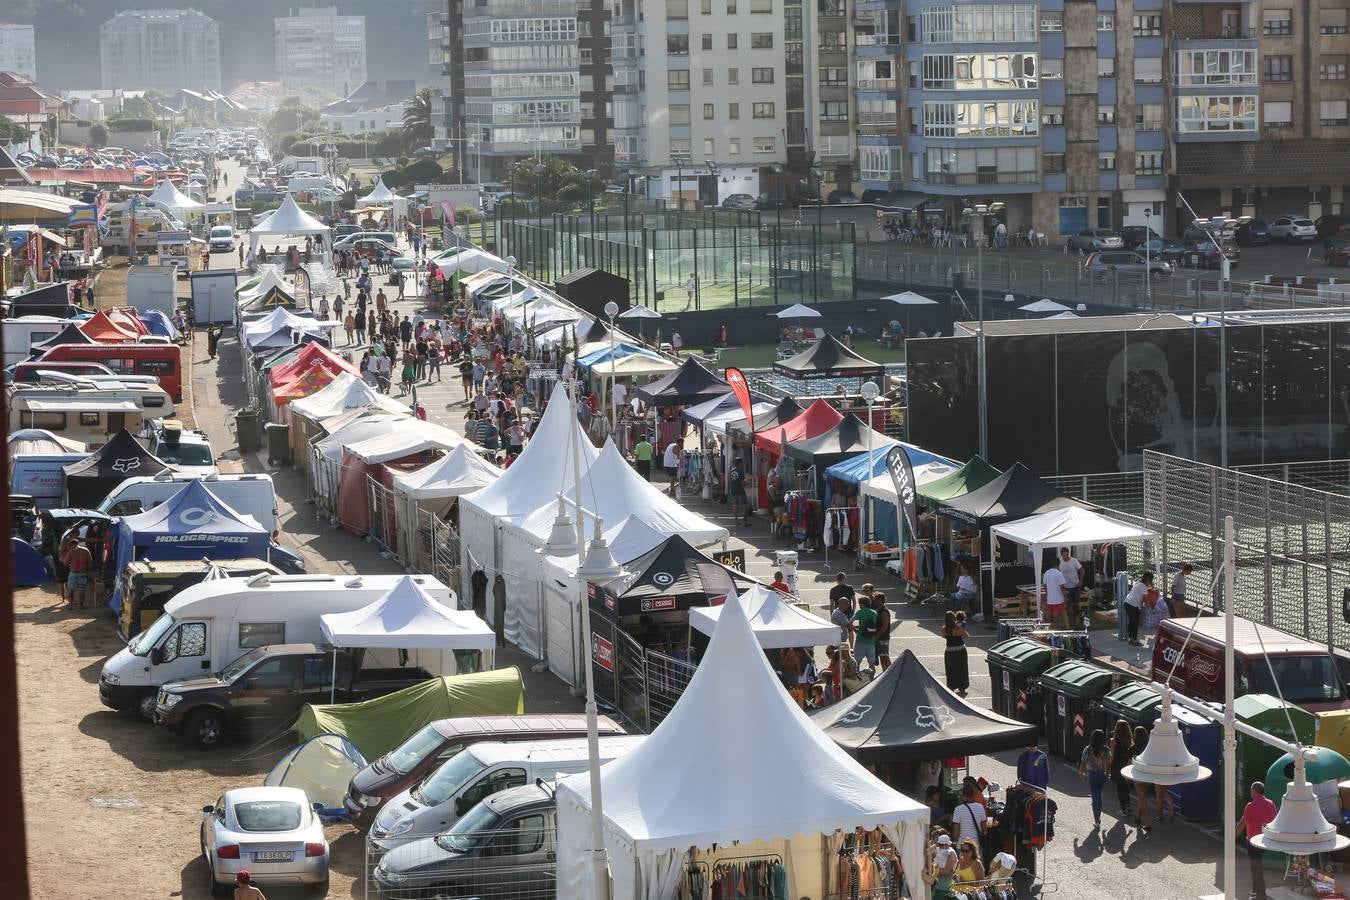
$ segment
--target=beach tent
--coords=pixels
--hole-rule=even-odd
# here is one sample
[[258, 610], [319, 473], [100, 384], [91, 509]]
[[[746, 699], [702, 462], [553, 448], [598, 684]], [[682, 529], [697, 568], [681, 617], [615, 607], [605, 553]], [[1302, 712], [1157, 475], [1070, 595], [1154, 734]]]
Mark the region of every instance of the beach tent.
[[[334, 320], [319, 320], [311, 316], [299, 315], [284, 307], [277, 307], [253, 320], [243, 322], [240, 327], [242, 339], [246, 347], [255, 352], [268, 345], [289, 346], [297, 342], [288, 338], [295, 334], [314, 334], [326, 336], [339, 324]], [[279, 337], [286, 340], [278, 345], [273, 342]]]
[[52, 577], [39, 552], [35, 547], [18, 537], [11, 537], [13, 587], [26, 587], [44, 585], [52, 581]]
[[304, 790], [309, 800], [322, 806], [319, 815], [326, 823], [347, 818], [345, 799], [352, 777], [369, 763], [356, 746], [344, 737], [334, 734], [319, 734], [291, 749], [277, 762], [264, 778], [264, 786], [294, 787]]
[[120, 430], [88, 458], [72, 463], [64, 468], [63, 506], [71, 507], [96, 508], [114, 488], [129, 477], [152, 476], [169, 469], [168, 465], [156, 457], [125, 428]]
[[[832, 837], [858, 829], [882, 829], [899, 852], [904, 872], [922, 872], [930, 810], [893, 790], [826, 737], [788, 695], [761, 650], [739, 599], [729, 596], [705, 655], [671, 712], [637, 748], [602, 767], [604, 845], [610, 856], [614, 898], [662, 898], [674, 896], [692, 847], [711, 868], [720, 856], [751, 857], [778, 853], [784, 865], [789, 897], [823, 897], [831, 892], [824, 873], [838, 862]], [[588, 775], [560, 778], [556, 791], [558, 827], [557, 882], [559, 897], [594, 897]], [[923, 884], [913, 877], [912, 891], [926, 897]], [[662, 777], [669, 772], [688, 772], [690, 777]]]
[[332, 230], [316, 218], [299, 207], [292, 194], [287, 194], [278, 208], [264, 220], [250, 229], [250, 236], [255, 248], [259, 238], [279, 236], [326, 235]]
[[636, 393], [650, 404], [661, 406], [682, 406], [693, 405], [727, 393], [731, 390], [727, 382], [706, 368], [693, 356], [687, 358], [679, 368], [648, 384], [637, 388]]
[[817, 377], [838, 378], [843, 377], [871, 378], [884, 376], [884, 366], [866, 359], [853, 350], [845, 346], [832, 335], [827, 333], [810, 347], [794, 356], [775, 362], [773, 367], [775, 371], [798, 379]]
[[[832, 464], [824, 471], [828, 478], [852, 484], [857, 484], [874, 477], [884, 475], [889, 478], [885, 462], [886, 453], [875, 452], [875, 448], [872, 457], [872, 464], [869, 473], [868, 454], [864, 452]], [[959, 467], [959, 463], [911, 444], [899, 442], [904, 449], [912, 467], [917, 468], [937, 463], [954, 472]]]
[[860, 691], [831, 706], [813, 713], [811, 718], [824, 734], [862, 763], [869, 765], [909, 762], [986, 754], [1027, 747], [1037, 742], [1037, 726], [1008, 719], [958, 696], [940, 683], [908, 648], [894, 663]]
[[413, 417], [406, 415], [392, 413], [352, 411], [340, 417], [346, 421], [325, 424], [326, 436], [312, 444], [309, 454], [314, 497], [327, 512], [333, 513], [341, 478], [341, 467], [344, 445], [389, 432]]
[[168, 338], [173, 341], [177, 341], [180, 335], [177, 329], [166, 313], [161, 310], [153, 309], [138, 313], [138, 317], [150, 335]]
[[[890, 471], [884, 471], [859, 485], [859, 491], [867, 504], [868, 514], [868, 533], [870, 537], [883, 542], [890, 547], [900, 547], [899, 500]], [[958, 471], [954, 467], [942, 462], [932, 462], [913, 466], [914, 481], [917, 488]]]
[[[786, 597], [770, 587], [757, 585], [739, 594], [741, 605], [760, 647], [766, 649], [779, 649], [791, 647], [812, 647], [838, 643], [840, 638], [839, 626], [796, 606]], [[713, 636], [722, 614], [728, 608], [724, 605], [696, 607], [689, 609], [689, 626], [709, 636]]]
[[56, 334], [44, 340], [31, 345], [31, 354], [33, 358], [39, 358], [48, 350], [55, 346], [67, 344], [92, 344], [100, 342], [83, 330], [80, 322], [71, 322], [66, 325]]
[[345, 372], [355, 375], [360, 375], [355, 365], [321, 344], [309, 343], [304, 346], [296, 356], [282, 364], [271, 367], [268, 372], [269, 382], [273, 389], [279, 388], [299, 377], [314, 367], [322, 367], [335, 374]]
[[261, 275], [242, 284], [235, 290], [235, 295], [241, 306], [264, 296], [271, 290], [275, 288], [280, 290], [289, 295], [293, 295], [293, 286], [282, 277], [278, 268], [269, 265]]
[[977, 454], [954, 472], [942, 478], [918, 486], [918, 497], [931, 501], [944, 501], [964, 494], [982, 487], [997, 478], [1002, 473]]
[[379, 177], [373, 189], [367, 194], [357, 200], [358, 204], [362, 206], [374, 205], [381, 206], [388, 206], [398, 199], [397, 195], [385, 185], [381, 177]]
[[7, 437], [8, 454], [12, 464], [14, 456], [18, 454], [54, 454], [81, 453], [86, 451], [86, 446], [81, 442], [57, 435], [47, 430], [29, 428], [12, 431]]
[[134, 327], [130, 327], [123, 321], [119, 321], [106, 310], [101, 310], [79, 325], [80, 330], [94, 342], [105, 343], [136, 342], [143, 332]]
[[816, 399], [810, 406], [786, 423], [766, 426], [758, 429], [754, 436], [754, 444], [756, 449], [778, 455], [784, 452], [780, 442], [785, 441], [790, 446], [793, 441], [799, 441], [819, 435], [835, 427], [843, 418], [839, 411], [823, 399]]

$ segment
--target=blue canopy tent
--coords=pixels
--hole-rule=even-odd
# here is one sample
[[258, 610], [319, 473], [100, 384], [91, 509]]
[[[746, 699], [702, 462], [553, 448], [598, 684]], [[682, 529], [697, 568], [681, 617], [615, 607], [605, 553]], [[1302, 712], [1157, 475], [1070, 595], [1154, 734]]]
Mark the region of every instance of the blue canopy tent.
[[176, 341], [180, 335], [167, 314], [159, 310], [148, 310], [139, 314], [138, 318], [147, 328], [151, 335], [163, 337]]
[[[874, 449], [869, 473], [868, 454], [864, 453], [850, 457], [826, 468], [826, 504], [831, 501], [830, 481], [839, 481], [858, 486], [866, 480], [886, 472], [886, 457], [890, 447]], [[874, 496], [867, 498], [859, 496], [860, 504], [871, 499], [870, 530], [877, 540], [883, 541], [889, 546], [900, 546], [900, 539], [896, 505]], [[934, 463], [950, 466], [954, 469], [961, 467], [959, 463], [902, 441], [901, 445], [906, 451], [914, 468]]]
[[45, 585], [53, 580], [38, 550], [18, 537], [11, 537], [11, 548], [13, 564], [14, 587], [23, 587]]
[[[116, 535], [116, 571], [120, 572], [133, 559], [164, 560], [198, 559], [227, 560], [246, 558], [268, 559], [270, 535], [253, 517], [237, 512], [213, 494], [203, 481], [192, 481], [166, 501], [144, 512], [118, 519]], [[120, 595], [115, 592], [109, 606], [120, 615]]]
[[609, 361], [611, 359], [618, 360], [634, 355], [642, 355], [660, 359], [659, 354], [633, 345], [616, 342], [612, 347], [605, 347], [591, 352], [577, 359], [576, 364], [578, 368], [583, 370], [588, 369], [597, 364]]

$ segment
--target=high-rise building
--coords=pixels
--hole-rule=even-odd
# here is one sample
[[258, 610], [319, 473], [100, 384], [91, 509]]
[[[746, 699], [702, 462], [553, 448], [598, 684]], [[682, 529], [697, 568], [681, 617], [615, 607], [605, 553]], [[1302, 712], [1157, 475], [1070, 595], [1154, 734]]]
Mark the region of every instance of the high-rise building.
[[109, 89], [155, 89], [174, 91], [185, 87], [219, 89], [221, 78], [219, 28], [215, 21], [196, 9], [137, 9], [120, 12], [100, 27], [100, 43], [102, 87]]
[[0, 23], [0, 71], [12, 71], [26, 76], [35, 81], [37, 77], [34, 27], [30, 25], [8, 24]]
[[293, 15], [274, 18], [276, 77], [288, 90], [309, 90], [344, 97], [367, 79], [366, 20], [364, 16], [338, 15], [335, 7], [301, 8]]

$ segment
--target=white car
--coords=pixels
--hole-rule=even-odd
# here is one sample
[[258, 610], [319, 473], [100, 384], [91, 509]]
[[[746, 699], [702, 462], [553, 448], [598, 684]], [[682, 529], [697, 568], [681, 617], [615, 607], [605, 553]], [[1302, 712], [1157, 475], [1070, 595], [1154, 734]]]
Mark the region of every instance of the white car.
[[213, 451], [206, 436], [199, 432], [170, 428], [161, 428], [152, 435], [149, 444], [150, 452], [170, 466], [172, 470], [184, 476], [205, 478], [220, 473], [214, 461]]
[[200, 847], [207, 864], [208, 886], [212, 895], [221, 895], [230, 889], [238, 872], [248, 871], [254, 883], [260, 885], [301, 885], [314, 887], [318, 896], [326, 896], [329, 874], [329, 848], [319, 816], [303, 790], [284, 787], [256, 787], [227, 790], [214, 804], [203, 807]]
[[1317, 236], [1316, 224], [1308, 218], [1292, 216], [1283, 216], [1271, 222], [1268, 229], [1272, 239], [1279, 239], [1289, 241], [1314, 241]]
[[211, 228], [208, 240], [208, 244], [210, 252], [229, 252], [233, 250], [235, 237], [233, 228], [228, 225], [219, 225]]

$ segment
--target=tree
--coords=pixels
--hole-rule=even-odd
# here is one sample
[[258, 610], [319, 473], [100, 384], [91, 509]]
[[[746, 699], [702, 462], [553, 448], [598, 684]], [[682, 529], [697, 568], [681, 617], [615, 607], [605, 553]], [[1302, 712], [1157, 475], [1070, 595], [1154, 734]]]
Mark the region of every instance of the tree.
[[541, 207], [575, 206], [587, 203], [603, 189], [603, 183], [591, 173], [584, 173], [563, 159], [551, 157], [530, 157], [517, 161], [510, 171], [511, 191], [516, 194], [539, 200]]
[[315, 109], [304, 106], [292, 98], [285, 101], [269, 118], [265, 126], [267, 131], [274, 136], [294, 132], [303, 131], [307, 125], [317, 125], [319, 121], [319, 112]]
[[132, 96], [124, 98], [120, 115], [129, 118], [153, 118], [155, 114], [152, 104], [142, 96]]
[[89, 141], [96, 147], [102, 147], [107, 145], [109, 141], [109, 134], [107, 128], [101, 123], [96, 123], [89, 129]]
[[407, 146], [418, 147], [429, 144], [434, 137], [434, 127], [432, 123], [432, 93], [430, 88], [421, 88], [407, 104], [403, 113], [402, 133]]

